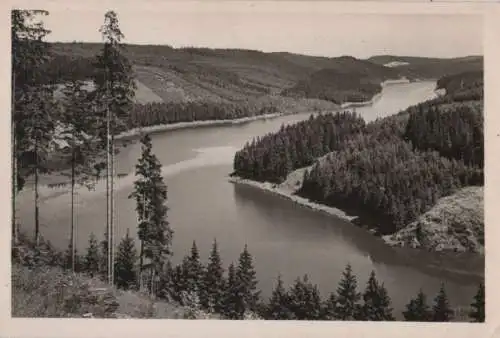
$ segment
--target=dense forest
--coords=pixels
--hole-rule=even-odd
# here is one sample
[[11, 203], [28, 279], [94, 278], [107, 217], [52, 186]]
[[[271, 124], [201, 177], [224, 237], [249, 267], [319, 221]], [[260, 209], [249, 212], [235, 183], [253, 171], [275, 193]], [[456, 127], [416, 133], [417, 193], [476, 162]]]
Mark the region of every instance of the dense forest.
[[243, 177], [260, 181], [281, 182], [292, 170], [312, 164], [315, 159], [331, 151], [339, 149], [347, 138], [362, 131], [365, 126], [364, 120], [355, 114], [347, 112], [335, 114], [320, 114], [293, 125], [282, 126], [279, 132], [269, 134], [263, 137], [255, 139], [234, 155], [234, 174]]
[[[292, 170], [314, 164], [311, 169], [305, 172], [303, 183], [297, 193], [302, 196], [324, 204], [347, 208], [361, 205], [377, 219], [376, 231], [384, 234], [391, 233], [411, 222], [434, 205], [439, 198], [452, 194], [456, 189], [469, 185], [484, 185], [483, 165], [484, 161], [483, 118], [482, 111], [461, 101], [461, 96], [455, 101], [456, 90], [450, 89], [450, 93], [440, 98], [416, 105], [399, 114], [367, 124], [353, 112], [342, 112], [315, 116], [304, 122], [289, 126], [283, 126], [280, 131], [252, 141], [234, 155], [234, 175], [258, 181], [281, 183]], [[464, 83], [468, 83], [468, 88], [475, 88], [481, 85], [476, 76], [459, 75], [455, 78], [465, 78]], [[456, 80], [452, 77], [440, 82], [443, 86]]]
[[129, 127], [133, 128], [181, 122], [188, 122], [210, 120], [237, 119], [252, 116], [267, 114], [278, 113], [276, 106], [270, 105], [259, 108], [254, 105], [249, 105], [217, 102], [181, 102], [179, 103], [161, 103], [135, 104], [133, 108], [130, 112], [129, 121]]

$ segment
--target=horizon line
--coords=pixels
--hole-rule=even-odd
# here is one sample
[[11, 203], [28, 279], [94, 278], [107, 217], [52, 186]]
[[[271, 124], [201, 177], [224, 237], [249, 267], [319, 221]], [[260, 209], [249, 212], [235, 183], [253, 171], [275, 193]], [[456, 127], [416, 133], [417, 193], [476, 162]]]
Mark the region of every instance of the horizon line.
[[[367, 58], [358, 57], [348, 54], [343, 54], [335, 56], [330, 56], [314, 54], [302, 53], [287, 51], [267, 51], [255, 49], [239, 47], [219, 47], [197, 46], [186, 45], [176, 47], [167, 43], [155, 43], [123, 42], [122, 45], [127, 46], [160, 47], [169, 48], [173, 50], [199, 49], [214, 50], [224, 50], [229, 51], [234, 50], [256, 52], [266, 54], [290, 54], [322, 58], [331, 58], [352, 57], [361, 60], [367, 60], [374, 57], [380, 57], [385, 56], [405, 58], [416, 58], [439, 59], [447, 60], [448, 59], [454, 59], [476, 57], [484, 58], [484, 54], [465, 54], [445, 57], [422, 55], [404, 55], [384, 53], [385, 54], [373, 54]], [[61, 40], [57, 41], [45, 41], [50, 44], [105, 44], [101, 41], [80, 41], [74, 40], [68, 41]]]

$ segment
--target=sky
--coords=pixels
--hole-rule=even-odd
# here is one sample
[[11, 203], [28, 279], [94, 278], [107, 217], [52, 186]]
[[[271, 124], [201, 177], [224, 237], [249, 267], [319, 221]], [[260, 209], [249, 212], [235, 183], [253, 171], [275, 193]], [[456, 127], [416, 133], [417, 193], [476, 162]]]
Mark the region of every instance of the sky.
[[[282, 11], [261, 9], [256, 11], [248, 11], [229, 9], [220, 9], [216, 11], [207, 7], [194, 8], [172, 8], [165, 10], [148, 8], [144, 10], [117, 10], [121, 30], [125, 35], [124, 42], [136, 44], [166, 44], [176, 47], [194, 46], [198, 47], [255, 49], [267, 52], [284, 51], [309, 55], [330, 56], [350, 55], [360, 58], [383, 54], [438, 57], [452, 57], [483, 54], [482, 43], [482, 19], [481, 15], [457, 14], [347, 14], [316, 11], [314, 12], [287, 10]], [[104, 19], [104, 10], [91, 10], [83, 8], [79, 10], [71, 10], [58, 7], [50, 11], [50, 16], [44, 19], [46, 27], [52, 30], [49, 41], [100, 41], [100, 34], [98, 30]]]

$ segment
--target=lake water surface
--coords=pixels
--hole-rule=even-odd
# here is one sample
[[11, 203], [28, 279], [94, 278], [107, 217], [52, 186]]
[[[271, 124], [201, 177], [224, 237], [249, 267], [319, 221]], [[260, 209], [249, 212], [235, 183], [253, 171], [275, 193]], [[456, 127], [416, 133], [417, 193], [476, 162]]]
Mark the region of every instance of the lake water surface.
[[[445, 282], [452, 306], [468, 306], [475, 292], [478, 280], [442, 271], [438, 264], [431, 268], [420, 259], [411, 259], [400, 250], [388, 247], [379, 239], [346, 221], [316, 212], [251, 187], [229, 184], [227, 175], [231, 172], [234, 152], [254, 137], [278, 130], [283, 123], [292, 123], [308, 118], [309, 114], [282, 116], [272, 120], [256, 121], [241, 125], [196, 128], [171, 131], [153, 135], [153, 150], [163, 165], [163, 173], [168, 189], [168, 219], [175, 232], [173, 242], [174, 262], [179, 262], [195, 240], [203, 258], [207, 257], [214, 238], [218, 241], [223, 261], [226, 266], [236, 259], [246, 243], [253, 257], [263, 295], [269, 295], [279, 272], [286, 283], [292, 283], [294, 279], [307, 273], [311, 281], [318, 284], [323, 296], [335, 290], [345, 265], [350, 263], [358, 277], [360, 289], [364, 289], [370, 271], [374, 270], [387, 287], [398, 316], [406, 303], [421, 287], [432, 299], [438, 290], [441, 282]], [[435, 81], [387, 85], [374, 105], [355, 109], [368, 121], [393, 114], [407, 107], [435, 96]], [[128, 228], [133, 235], [136, 231], [135, 203], [127, 198], [132, 190], [134, 165], [140, 153], [140, 144], [133, 144], [122, 151], [117, 160], [118, 173], [133, 173], [116, 181], [116, 217], [117, 235], [122, 237]], [[43, 202], [41, 206], [42, 234], [56, 246], [66, 248], [68, 243], [70, 211], [68, 195], [42, 187]], [[93, 191], [82, 190], [77, 197], [78, 250], [84, 252], [90, 232], [102, 237], [105, 225], [105, 187], [103, 182]], [[24, 230], [30, 231], [33, 227], [32, 193], [28, 191], [20, 194], [18, 212]], [[438, 257], [436, 261], [446, 264], [446, 260]], [[437, 254], [428, 254], [435, 258]]]

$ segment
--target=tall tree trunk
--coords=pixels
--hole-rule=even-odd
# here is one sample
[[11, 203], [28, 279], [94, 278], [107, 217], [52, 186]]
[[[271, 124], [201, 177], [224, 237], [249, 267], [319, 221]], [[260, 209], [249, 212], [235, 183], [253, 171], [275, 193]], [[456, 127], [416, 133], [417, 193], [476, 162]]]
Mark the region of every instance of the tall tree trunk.
[[39, 166], [38, 161], [38, 138], [36, 138], [35, 143], [34, 157], [35, 157], [34, 173], [35, 183], [34, 181], [35, 201], [34, 200], [35, 208], [35, 242], [37, 247], [38, 247], [40, 243], [39, 222], [39, 199], [38, 182], [39, 178], [38, 167]]
[[12, 206], [12, 236], [13, 244], [17, 246], [17, 234], [16, 211], [16, 206], [17, 184], [17, 148], [16, 137], [15, 102], [15, 76], [12, 76], [12, 82], [11, 111], [12, 109], [11, 118], [11, 136], [12, 166], [12, 194], [11, 198]]
[[143, 286], [143, 260], [144, 244], [142, 240], [140, 242], [140, 248], [139, 267], [139, 273], [140, 287], [141, 291], [143, 289], [142, 284]]
[[107, 154], [106, 163], [106, 191], [107, 203], [106, 210], [107, 218], [106, 222], [108, 239], [107, 252], [107, 267], [108, 281], [110, 285], [112, 281], [111, 278], [112, 261], [111, 260], [111, 235], [110, 224], [111, 226], [110, 217], [111, 208], [110, 205], [110, 165], [111, 161], [110, 156], [110, 117], [109, 108], [107, 108], [107, 145], [106, 150]]
[[75, 239], [74, 216], [74, 205], [75, 183], [75, 157], [74, 138], [73, 134], [72, 156], [71, 163], [71, 220], [70, 224], [71, 228], [70, 230], [71, 244], [71, 260], [72, 272], [75, 273], [75, 250], [76, 252], [75, 243]]
[[[110, 164], [111, 170], [110, 193], [110, 229], [111, 233], [110, 240], [110, 257], [113, 267], [114, 263], [114, 240], [115, 236], [114, 221], [114, 180], [115, 176], [114, 159], [114, 139], [112, 129], [111, 132], [111, 160]], [[114, 269], [112, 266], [111, 273], [111, 284], [114, 284]], [[113, 125], [110, 126], [113, 127]]]

